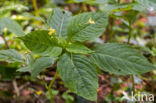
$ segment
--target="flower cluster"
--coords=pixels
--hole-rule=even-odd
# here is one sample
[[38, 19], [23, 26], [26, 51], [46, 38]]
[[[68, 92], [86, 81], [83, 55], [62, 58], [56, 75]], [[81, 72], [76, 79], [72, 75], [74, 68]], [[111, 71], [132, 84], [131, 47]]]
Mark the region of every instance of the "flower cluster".
[[52, 28], [47, 29], [49, 30], [49, 31], [48, 35], [51, 36], [56, 33], [56, 30]]

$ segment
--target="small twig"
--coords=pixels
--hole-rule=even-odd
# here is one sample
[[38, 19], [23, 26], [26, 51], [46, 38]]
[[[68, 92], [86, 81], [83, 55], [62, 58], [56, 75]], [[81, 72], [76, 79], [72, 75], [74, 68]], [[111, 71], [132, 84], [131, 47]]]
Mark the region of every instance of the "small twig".
[[17, 84], [16, 79], [14, 79], [13, 82], [13, 86], [16, 92], [17, 96], [20, 96], [20, 94]]
[[30, 86], [30, 82], [28, 82], [23, 85], [19, 87], [19, 91], [28, 86], [29, 84]]

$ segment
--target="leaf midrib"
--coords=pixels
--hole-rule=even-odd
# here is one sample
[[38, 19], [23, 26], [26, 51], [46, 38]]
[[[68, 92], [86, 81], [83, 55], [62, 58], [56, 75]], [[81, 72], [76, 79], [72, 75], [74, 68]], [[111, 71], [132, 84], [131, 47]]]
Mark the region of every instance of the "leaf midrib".
[[[86, 83], [83, 79], [83, 75], [80, 74], [82, 73], [80, 73], [78, 68], [77, 70], [77, 67], [74, 63], [73, 59], [72, 58], [74, 57], [70, 57], [70, 60], [72, 64], [74, 67], [78, 72], [78, 74], [80, 78], [83, 82], [85, 84]], [[88, 86], [86, 86], [87, 90], [89, 90]], [[89, 84], [90, 84], [90, 83], [89, 82]], [[78, 88], [77, 89], [78, 91]]]
[[[76, 34], [72, 36], [71, 37], [70, 39], [72, 39], [75, 35], [80, 34], [78, 33], [85, 29], [91, 25], [96, 25], [94, 24], [87, 24], [89, 25], [83, 26], [85, 27], [76, 32], [75, 32], [71, 34]], [[99, 21], [97, 20], [102, 17], [99, 16], [93, 21]]]
[[24, 41], [28, 41], [38, 44], [49, 46], [54, 47], [60, 47], [58, 45], [54, 45], [56, 46], [48, 44], [41, 42], [36, 41], [29, 39], [24, 39]]
[[60, 28], [59, 33], [59, 37], [61, 33], [62, 36], [61, 31], [62, 33], [62, 28], [65, 16], [63, 13], [63, 18], [62, 19]]

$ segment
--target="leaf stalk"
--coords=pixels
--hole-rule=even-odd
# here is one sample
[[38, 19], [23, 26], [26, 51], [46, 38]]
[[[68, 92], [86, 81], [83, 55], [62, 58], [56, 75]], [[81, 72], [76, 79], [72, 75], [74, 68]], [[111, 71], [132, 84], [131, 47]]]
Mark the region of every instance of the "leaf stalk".
[[50, 99], [51, 103], [54, 103], [54, 98], [52, 92], [52, 88], [51, 88], [54, 82], [57, 78], [58, 74], [57, 69], [53, 79], [51, 81], [48, 87], [48, 91], [50, 96]]
[[39, 16], [37, 4], [36, 0], [32, 0], [33, 5], [35, 14], [35, 16]]

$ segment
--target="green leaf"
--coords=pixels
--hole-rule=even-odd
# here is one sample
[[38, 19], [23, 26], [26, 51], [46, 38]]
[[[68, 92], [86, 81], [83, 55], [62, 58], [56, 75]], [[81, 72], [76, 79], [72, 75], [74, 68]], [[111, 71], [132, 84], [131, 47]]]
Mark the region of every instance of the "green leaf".
[[59, 35], [63, 36], [61, 37], [66, 37], [67, 35], [67, 25], [68, 23], [71, 18], [72, 17], [70, 12], [61, 10], [60, 8], [56, 8], [56, 10], [55, 8], [53, 12], [52, 10], [52, 12], [47, 21], [47, 22], [49, 26], [50, 27], [56, 30], [56, 34]]
[[65, 54], [64, 54], [58, 62], [57, 66], [60, 74], [60, 76], [64, 82], [65, 86], [69, 88], [70, 90], [78, 95], [90, 100], [96, 100], [97, 95], [97, 91], [96, 91], [98, 87], [98, 81], [96, 68], [91, 63], [88, 59], [87, 57], [80, 55], [73, 55], [70, 57], [69, 55]]
[[37, 58], [35, 61], [32, 56], [32, 54], [31, 56], [30, 54], [26, 56], [26, 66], [19, 69], [16, 71], [23, 72], [29, 72], [27, 71], [31, 72], [33, 78], [37, 76], [42, 70], [49, 67], [53, 64], [54, 64], [54, 63], [56, 59], [55, 59], [51, 57], [43, 57]]
[[16, 71], [22, 72], [26, 72], [30, 71], [28, 72], [32, 71], [32, 68], [35, 61], [32, 55], [33, 54], [26, 54], [25, 59], [25, 63], [26, 61], [25, 66], [26, 67], [22, 67]]
[[54, 59], [50, 57], [42, 57], [38, 58], [35, 62], [32, 67], [32, 77], [36, 77], [44, 68], [48, 68], [49, 67], [54, 63]]
[[66, 49], [68, 52], [73, 53], [86, 54], [92, 53], [95, 52], [91, 50], [82, 44], [80, 43], [71, 43], [73, 44], [69, 44]]
[[[106, 25], [107, 27], [108, 16], [105, 12], [101, 12], [97, 13], [89, 12], [91, 13], [85, 13], [78, 15], [74, 17], [73, 17], [68, 26], [67, 33], [67, 37], [69, 41], [73, 41], [73, 40], [81, 42], [88, 40], [92, 40], [100, 36], [104, 32]], [[94, 24], [88, 23], [89, 19], [90, 19], [96, 23]]]
[[25, 35], [22, 28], [21, 27], [18, 23], [8, 18], [5, 17], [1, 19], [2, 22], [4, 26], [5, 27], [11, 32], [15, 34], [20, 37], [20, 36], [24, 36]]
[[35, 31], [28, 34], [22, 37], [18, 37], [24, 41], [24, 43], [28, 49], [35, 53], [36, 53], [42, 56], [51, 56], [55, 57], [60, 55], [62, 51], [62, 48], [58, 47], [57, 40], [55, 37], [51, 38], [48, 34], [48, 31], [43, 30], [41, 31], [37, 30], [39, 31]]
[[23, 67], [17, 70], [19, 72], [26, 72], [31, 71], [31, 67], [29, 66], [25, 66], [27, 67]]
[[91, 56], [91, 57], [93, 61], [99, 68], [107, 72], [108, 72], [119, 75], [125, 75], [136, 74], [140, 74], [148, 72], [152, 70], [156, 69], [156, 67], [155, 67], [151, 64], [142, 56], [140, 52], [128, 45], [122, 44], [113, 43], [109, 43], [100, 46], [96, 48], [95, 49], [96, 53]]
[[74, 1], [78, 3], [82, 3], [81, 2], [89, 4], [97, 4], [108, 3], [113, 1], [115, 0], [72, 0], [70, 1]]
[[138, 4], [137, 4], [132, 8], [135, 10], [142, 11], [149, 10], [151, 8], [155, 9], [153, 10], [156, 11], [156, 4], [155, 0], [136, 0]]
[[102, 10], [106, 11], [110, 13], [114, 12], [118, 12], [127, 10], [131, 10], [133, 8], [134, 4], [109, 4], [105, 6], [101, 5], [100, 8]]
[[22, 56], [15, 50], [13, 49], [10, 49], [6, 50], [0, 50], [0, 61], [7, 61], [11, 63], [14, 62], [23, 62]]

